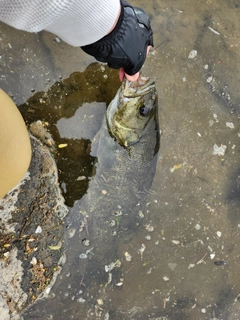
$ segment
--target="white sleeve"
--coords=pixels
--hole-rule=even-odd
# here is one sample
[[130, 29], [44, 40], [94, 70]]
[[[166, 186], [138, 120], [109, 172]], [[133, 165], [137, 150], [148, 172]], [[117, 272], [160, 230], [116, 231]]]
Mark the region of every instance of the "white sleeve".
[[0, 21], [12, 26], [15, 28], [31, 32], [38, 32], [42, 30], [46, 30], [55, 34], [61, 38], [64, 41], [73, 46], [83, 46], [94, 42], [100, 39], [110, 31], [118, 16], [120, 8], [120, 0], [48, 0], [0, 0]]

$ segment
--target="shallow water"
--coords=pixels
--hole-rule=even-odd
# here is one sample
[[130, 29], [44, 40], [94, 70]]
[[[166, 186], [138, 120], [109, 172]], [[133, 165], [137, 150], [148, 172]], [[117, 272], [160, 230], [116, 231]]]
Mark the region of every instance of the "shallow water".
[[[110, 319], [121, 320], [125, 311], [125, 319], [198, 320], [212, 319], [235, 320], [240, 319], [239, 296], [240, 292], [239, 255], [240, 226], [239, 217], [240, 211], [239, 118], [240, 112], [239, 83], [240, 9], [238, 1], [179, 1], [131, 1], [142, 7], [150, 14], [155, 37], [155, 48], [151, 52], [143, 69], [143, 74], [156, 77], [159, 96], [159, 119], [161, 127], [161, 145], [156, 175], [148, 199], [143, 221], [144, 225], [127, 244], [133, 259], [124, 270], [124, 283], [119, 290], [112, 291]], [[1, 25], [1, 71], [0, 84], [3, 89], [12, 93], [18, 105], [22, 104], [36, 92], [46, 91], [60, 78], [71, 79], [66, 93], [61, 86], [57, 96], [71, 92], [68, 102], [64, 97], [65, 109], [55, 100], [45, 107], [46, 103], [38, 104], [37, 110], [25, 115], [26, 121], [41, 119], [50, 123], [49, 130], [60, 143], [68, 142], [72, 149], [62, 150], [58, 159], [62, 158], [60, 181], [69, 207], [87, 190], [87, 181], [75, 181], [80, 176], [91, 176], [92, 160], [88, 152], [89, 143], [96, 133], [103, 116], [105, 107], [113, 97], [119, 85], [116, 72], [102, 71], [99, 65], [89, 65], [95, 60], [83, 54], [80, 50], [55, 41], [55, 36], [45, 33], [30, 35]], [[227, 146], [225, 154], [213, 155], [214, 144]], [[95, 78], [96, 82], [91, 83], [91, 94], [86, 94], [86, 82]], [[45, 319], [38, 307], [32, 307], [38, 319]], [[125, 253], [126, 246], [119, 242], [119, 251]], [[36, 102], [33, 97], [29, 109], [36, 107]], [[194, 59], [189, 53], [193, 50], [198, 51]], [[146, 248], [143, 253], [138, 253], [143, 243]], [[87, 289], [81, 283], [79, 292]], [[78, 309], [86, 308], [79, 302]], [[24, 320], [33, 318], [24, 314]], [[78, 81], [85, 86], [81, 89], [78, 85]], [[21, 106], [23, 114], [26, 106]]]

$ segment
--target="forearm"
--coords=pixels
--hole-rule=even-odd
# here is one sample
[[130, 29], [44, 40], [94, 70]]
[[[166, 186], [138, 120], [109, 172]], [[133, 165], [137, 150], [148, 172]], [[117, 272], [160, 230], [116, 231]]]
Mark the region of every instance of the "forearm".
[[46, 30], [55, 34], [61, 38], [64, 41], [74, 46], [83, 46], [94, 42], [100, 39], [109, 33], [116, 21], [120, 10], [120, 0], [89, 0], [85, 1], [81, 0], [10, 0], [0, 0], [0, 21], [4, 22], [16, 28], [30, 32], [38, 32], [42, 30]]

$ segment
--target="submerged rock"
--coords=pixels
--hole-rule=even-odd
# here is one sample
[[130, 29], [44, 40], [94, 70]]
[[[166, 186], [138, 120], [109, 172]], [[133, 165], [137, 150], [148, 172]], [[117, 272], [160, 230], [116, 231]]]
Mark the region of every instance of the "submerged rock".
[[[32, 158], [29, 170], [21, 182], [0, 201], [0, 240], [1, 244], [0, 249], [0, 314], [4, 316], [6, 320], [11, 318], [30, 304], [47, 288], [53, 276], [59, 269], [59, 261], [62, 255], [61, 245], [63, 238], [63, 219], [68, 214], [68, 209], [61, 194], [58, 182], [58, 176], [56, 164], [48, 148], [42, 144], [39, 140], [31, 135]], [[32, 264], [33, 258], [36, 263]], [[41, 229], [40, 233], [35, 231]]]

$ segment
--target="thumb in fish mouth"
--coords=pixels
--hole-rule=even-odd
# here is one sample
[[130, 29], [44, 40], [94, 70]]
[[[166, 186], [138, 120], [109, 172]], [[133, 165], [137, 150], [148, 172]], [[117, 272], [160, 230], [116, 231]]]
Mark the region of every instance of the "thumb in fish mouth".
[[139, 78], [139, 74], [141, 73], [137, 72], [137, 73], [133, 75], [129, 75], [125, 73], [124, 68], [120, 68], [119, 73], [119, 78], [121, 82], [124, 80], [124, 76], [125, 77], [130, 81], [132, 82], [137, 80]]
[[[133, 75], [129, 75], [125, 73], [124, 68], [120, 68], [119, 73], [119, 80], [122, 82], [124, 80], [124, 76], [125, 77], [130, 81], [132, 82], [137, 80], [139, 77], [140, 73], [138, 71], [137, 73]], [[151, 46], [148, 46], [147, 49], [147, 56], [151, 48]]]

